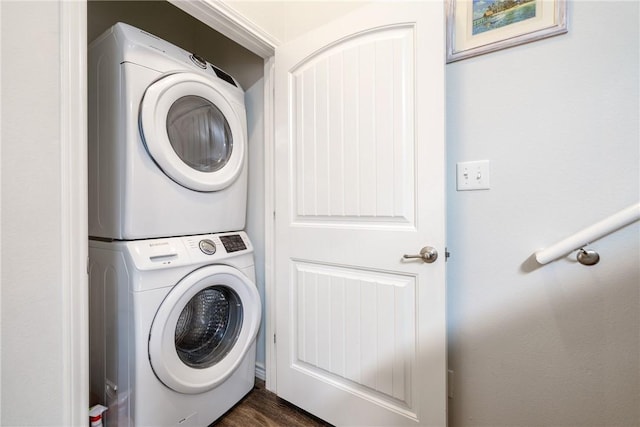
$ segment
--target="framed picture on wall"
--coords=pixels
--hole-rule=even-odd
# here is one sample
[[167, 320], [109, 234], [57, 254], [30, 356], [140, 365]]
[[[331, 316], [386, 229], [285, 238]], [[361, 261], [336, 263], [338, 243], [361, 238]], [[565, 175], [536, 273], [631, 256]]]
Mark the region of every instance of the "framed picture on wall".
[[566, 17], [566, 0], [448, 0], [447, 7], [447, 63], [546, 38], [567, 32]]

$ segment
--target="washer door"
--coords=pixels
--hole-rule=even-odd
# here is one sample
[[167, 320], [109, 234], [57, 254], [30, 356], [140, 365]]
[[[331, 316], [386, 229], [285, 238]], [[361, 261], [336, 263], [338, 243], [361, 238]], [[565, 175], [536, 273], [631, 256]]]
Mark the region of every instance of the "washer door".
[[188, 394], [201, 393], [216, 387], [230, 376], [241, 362], [257, 335], [261, 314], [260, 297], [254, 284], [238, 270], [229, 266], [215, 265], [196, 270], [181, 280], [169, 293], [159, 308], [153, 321], [149, 337], [149, 357], [152, 368], [159, 380], [175, 391]]
[[211, 83], [206, 77], [190, 73], [177, 73], [164, 76], [150, 85], [146, 90], [139, 109], [139, 125], [142, 139], [149, 154], [164, 173], [178, 184], [195, 191], [208, 192], [222, 190], [231, 184], [240, 174], [243, 164], [245, 153], [244, 133], [242, 124], [245, 119], [238, 116], [227, 99]]

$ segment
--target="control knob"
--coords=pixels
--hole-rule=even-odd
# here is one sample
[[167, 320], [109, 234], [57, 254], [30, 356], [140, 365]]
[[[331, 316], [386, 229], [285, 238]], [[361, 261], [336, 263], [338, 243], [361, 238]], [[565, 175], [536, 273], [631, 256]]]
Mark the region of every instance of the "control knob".
[[216, 250], [216, 246], [214, 242], [212, 240], [208, 239], [204, 239], [199, 242], [199, 247], [202, 252], [207, 255], [211, 255], [215, 254]]
[[200, 68], [205, 69], [207, 68], [207, 63], [205, 59], [194, 53], [190, 55], [190, 59], [191, 59], [193, 63], [200, 67]]

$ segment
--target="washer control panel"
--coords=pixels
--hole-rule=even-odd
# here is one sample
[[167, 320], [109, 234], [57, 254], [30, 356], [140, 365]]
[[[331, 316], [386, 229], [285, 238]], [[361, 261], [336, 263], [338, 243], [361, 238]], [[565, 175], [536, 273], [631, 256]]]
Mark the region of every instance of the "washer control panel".
[[[140, 270], [146, 270], [172, 267], [197, 263], [224, 262], [224, 259], [231, 257], [241, 257], [245, 254], [251, 254], [253, 247], [245, 231], [236, 232], [188, 236], [143, 240], [126, 242], [129, 252]], [[248, 262], [252, 262], [252, 257], [248, 257]]]
[[220, 236], [220, 240], [228, 253], [237, 252], [237, 251], [246, 250], [247, 248], [242, 238], [239, 234], [234, 234], [232, 235]]

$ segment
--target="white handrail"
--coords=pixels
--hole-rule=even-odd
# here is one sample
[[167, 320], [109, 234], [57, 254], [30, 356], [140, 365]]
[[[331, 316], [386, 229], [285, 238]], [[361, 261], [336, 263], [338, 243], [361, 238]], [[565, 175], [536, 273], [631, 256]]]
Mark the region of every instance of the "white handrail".
[[620, 211], [603, 220], [596, 223], [554, 244], [535, 253], [535, 258], [539, 264], [546, 264], [585, 246], [594, 241], [640, 219], [640, 202], [639, 202]]

